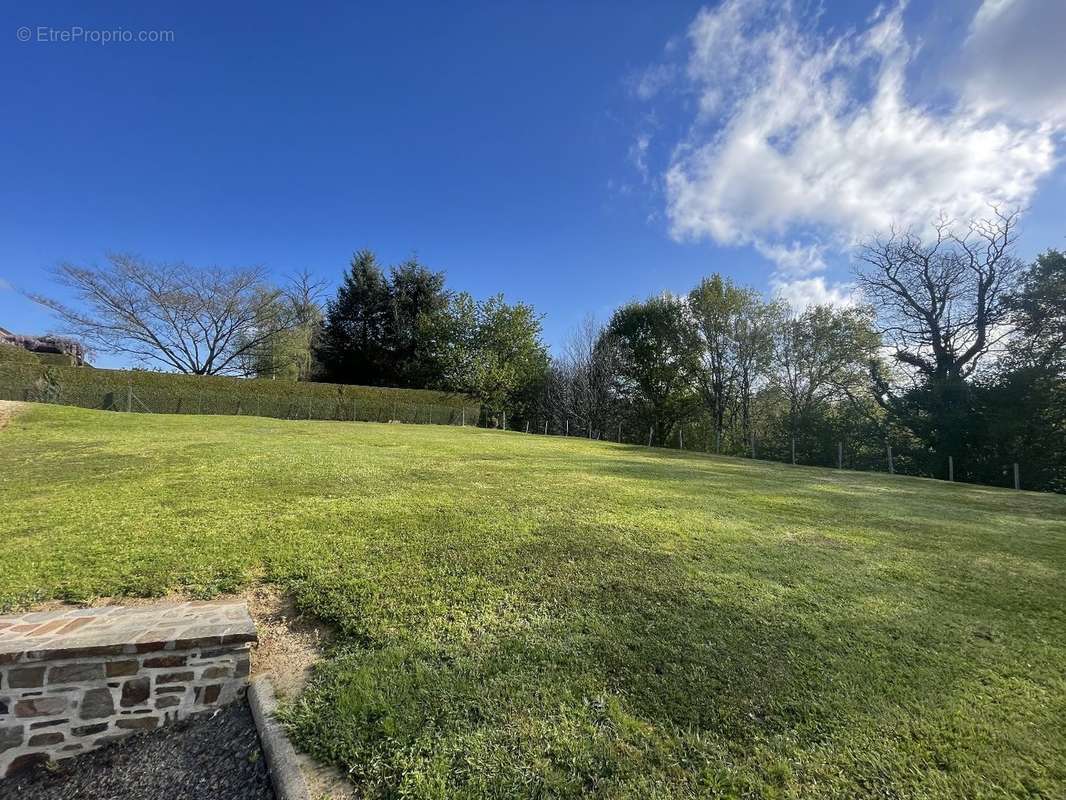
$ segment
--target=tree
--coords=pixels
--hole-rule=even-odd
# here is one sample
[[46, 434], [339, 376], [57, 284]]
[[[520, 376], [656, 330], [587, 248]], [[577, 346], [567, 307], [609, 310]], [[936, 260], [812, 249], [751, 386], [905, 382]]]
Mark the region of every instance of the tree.
[[785, 313], [784, 307], [779, 303], [766, 303], [758, 302], [748, 308], [746, 313], [738, 317], [735, 332], [736, 394], [736, 416], [739, 421], [739, 428], [745, 445], [751, 441], [755, 428], [754, 410], [757, 391], [764, 385], [772, 363], [774, 334], [781, 324]]
[[281, 292], [267, 283], [263, 268], [199, 269], [183, 264], [152, 264], [130, 254], [109, 254], [106, 267], [61, 264], [54, 272], [59, 283], [74, 291], [82, 306], [76, 308], [51, 297], [31, 294], [32, 299], [54, 312], [69, 332], [95, 350], [129, 355], [142, 362], [161, 364], [179, 372], [203, 375], [242, 373], [246, 367], [245, 356], [293, 328], [296, 320], [279, 300]]
[[987, 420], [988, 435], [987, 465], [981, 478], [987, 482], [1004, 482], [1002, 474], [1015, 462], [1023, 463], [1025, 486], [1066, 492], [1066, 254], [1051, 249], [1040, 255], [1024, 274], [1018, 289], [1009, 299], [1017, 329], [1009, 344], [1007, 355], [999, 361], [996, 374], [979, 386], [982, 416]]
[[443, 273], [432, 272], [413, 259], [391, 268], [387, 278], [371, 252], [365, 249], [355, 254], [334, 300], [328, 304], [325, 321], [316, 351], [325, 379], [340, 383], [424, 388], [439, 383], [442, 374], [441, 341], [449, 299]]
[[790, 436], [797, 437], [804, 423], [809, 421], [826, 405], [853, 397], [864, 380], [865, 372], [879, 345], [880, 339], [875, 330], [869, 309], [815, 306], [784, 319], [776, 331], [774, 353], [774, 382], [786, 401]]
[[957, 226], [943, 219], [933, 226], [933, 236], [928, 242], [914, 232], [894, 233], [888, 239], [874, 239], [861, 247], [858, 256], [863, 265], [857, 275], [867, 298], [877, 307], [880, 331], [899, 369], [894, 377], [874, 368], [875, 395], [889, 414], [925, 442], [936, 455], [936, 463], [945, 464], [948, 455], [958, 456], [964, 448], [974, 419], [970, 380], [986, 355], [1009, 334], [1011, 309], [1008, 299], [1022, 265], [1014, 255], [1018, 212], [1002, 213], [993, 208], [993, 218], [971, 222], [959, 234]]
[[608, 333], [617, 345], [618, 363], [618, 389], [621, 395], [629, 400], [652, 428], [652, 440], [661, 445], [669, 441], [679, 422], [691, 416], [698, 404], [697, 384], [700, 358], [700, 342], [691, 319], [681, 298], [665, 294], [645, 301], [631, 303], [615, 311], [608, 326]]
[[392, 310], [388, 283], [372, 251], [362, 250], [354, 254], [349, 269], [337, 291], [336, 297], [327, 304], [325, 319], [315, 353], [321, 365], [323, 377], [333, 382], [363, 385], [384, 385], [390, 372], [387, 336], [390, 328]]
[[[296, 381], [308, 381], [313, 379], [318, 371], [314, 355], [315, 347], [323, 321], [321, 298], [324, 282], [315, 280], [306, 269], [290, 278], [275, 303], [283, 307], [293, 320], [292, 327], [249, 351], [245, 357], [247, 364], [245, 372], [256, 377]], [[276, 313], [275, 307], [271, 307], [268, 313]]]
[[548, 414], [558, 419], [574, 420], [574, 433], [583, 430], [588, 436], [603, 435], [616, 413], [617, 352], [614, 340], [591, 315], [584, 318], [566, 341], [561, 358], [553, 359], [545, 393]]
[[712, 429], [718, 441], [726, 424], [726, 416], [739, 405], [742, 383], [745, 400], [743, 404], [745, 424], [747, 420], [753, 381], [767, 351], [762, 336], [752, 337], [752, 332], [762, 332], [759, 320], [763, 303], [754, 289], [736, 286], [732, 281], [717, 274], [703, 280], [689, 293], [688, 303], [702, 346], [699, 388], [703, 402], [710, 416]]
[[444, 375], [441, 388], [468, 393], [480, 399], [490, 420], [502, 424], [502, 414], [509, 413], [513, 419], [529, 412], [548, 367], [547, 351], [541, 340], [541, 319], [530, 305], [522, 303], [509, 305], [500, 294], [478, 303], [464, 291], [451, 299], [447, 320], [442, 331]]
[[1066, 266], [1066, 254], [1056, 250], [1049, 250], [1038, 257], [1025, 273], [1017, 291], [1007, 298], [1007, 304], [1013, 313], [1021, 336], [1012, 343], [1011, 355], [1015, 363], [1038, 365], [1060, 370], [1066, 367]]
[[397, 386], [421, 388], [433, 385], [439, 380], [442, 371], [440, 338], [449, 300], [443, 273], [433, 272], [412, 259], [391, 270], [389, 288], [391, 314], [386, 331], [386, 346], [389, 352], [392, 375], [391, 382]]

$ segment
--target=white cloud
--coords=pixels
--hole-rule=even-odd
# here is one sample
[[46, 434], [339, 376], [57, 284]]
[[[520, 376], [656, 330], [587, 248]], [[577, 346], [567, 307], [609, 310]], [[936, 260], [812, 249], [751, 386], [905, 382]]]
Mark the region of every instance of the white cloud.
[[631, 146], [629, 152], [630, 159], [642, 177], [646, 180], [648, 176], [648, 162], [647, 164], [648, 151], [652, 137], [646, 133], [640, 133]]
[[1063, 36], [1066, 31], [1066, 3], [1061, 0], [985, 0], [972, 21], [963, 49], [961, 61], [963, 97], [977, 111], [1000, 112], [1039, 123], [1066, 124], [1066, 82], [1063, 78]]
[[[956, 104], [932, 110], [912, 102], [907, 95], [907, 69], [916, 54], [903, 27], [903, 6], [876, 12], [863, 29], [828, 38], [805, 28], [787, 0], [724, 0], [717, 8], [701, 11], [689, 28], [686, 79], [699, 101], [687, 135], [675, 149], [664, 179], [671, 233], [676, 239], [708, 239], [726, 245], [752, 245], [779, 267], [774, 281], [788, 296], [840, 300], [850, 296], [846, 286], [832, 286], [811, 274], [824, 268], [826, 248], [847, 249], [858, 239], [891, 227], [926, 224], [942, 212], [961, 219], [986, 213], [988, 202], [1023, 207], [1055, 164], [1060, 94], [1066, 94], [1066, 82], [1047, 72], [1030, 105], [1016, 113], [995, 95], [978, 104], [978, 71]], [[1023, 15], [1031, 26], [1039, 0], [987, 0], [972, 24], [965, 48], [986, 48], [988, 32], [1009, 15]], [[1013, 49], [995, 39], [1003, 62], [1015, 56]], [[1041, 57], [1047, 62], [1057, 51], [1051, 46]], [[1055, 0], [1060, 17], [1066, 2]]]
[[755, 240], [753, 244], [759, 253], [776, 264], [780, 274], [795, 277], [805, 276], [825, 269], [826, 265], [824, 255], [827, 248], [824, 244], [815, 243], [805, 245], [795, 241], [788, 245], [767, 243], [761, 240]]
[[652, 99], [671, 84], [675, 77], [675, 69], [674, 65], [666, 63], [651, 65], [630, 80], [630, 84], [632, 91], [639, 99], [647, 101]]
[[828, 305], [845, 306], [854, 305], [857, 300], [855, 285], [840, 283], [829, 285], [821, 275], [809, 278], [789, 280], [774, 278], [771, 282], [771, 287], [774, 297], [787, 301], [790, 306], [801, 311], [812, 305]]

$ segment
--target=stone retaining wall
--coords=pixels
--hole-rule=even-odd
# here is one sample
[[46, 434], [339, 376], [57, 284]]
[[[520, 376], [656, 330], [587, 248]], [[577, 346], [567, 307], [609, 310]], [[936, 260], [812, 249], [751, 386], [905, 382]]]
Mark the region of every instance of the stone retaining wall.
[[36, 762], [73, 756], [130, 734], [211, 710], [242, 695], [247, 685], [251, 644], [257, 640], [254, 626], [243, 602], [191, 602], [166, 606], [112, 607], [31, 613], [0, 618], [0, 778]]

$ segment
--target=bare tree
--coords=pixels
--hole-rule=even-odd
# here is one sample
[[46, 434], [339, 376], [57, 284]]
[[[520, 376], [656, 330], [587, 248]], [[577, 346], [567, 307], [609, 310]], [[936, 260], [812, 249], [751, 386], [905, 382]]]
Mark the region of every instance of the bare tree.
[[157, 363], [184, 373], [207, 375], [242, 372], [242, 356], [297, 324], [286, 303], [278, 303], [282, 292], [269, 286], [263, 268], [199, 269], [183, 264], [152, 264], [128, 254], [109, 254], [106, 267], [61, 264], [53, 271], [59, 283], [73, 290], [81, 305], [77, 308], [50, 297], [30, 293], [31, 298], [54, 312], [69, 332], [96, 350], [129, 355], [142, 362]]
[[615, 397], [613, 388], [616, 374], [615, 351], [612, 340], [591, 315], [584, 318], [568, 339], [561, 358], [553, 362], [546, 388], [546, 397], [550, 412], [554, 415], [572, 420], [590, 436], [604, 433], [609, 422]]
[[857, 258], [866, 265], [858, 271], [858, 280], [868, 299], [876, 305], [884, 339], [893, 349], [894, 360], [920, 379], [944, 382], [968, 378], [976, 370], [982, 357], [1010, 332], [1006, 325], [1011, 312], [1007, 295], [1024, 265], [1013, 255], [1019, 212], [1003, 213], [993, 207], [993, 218], [970, 222], [960, 234], [957, 225], [942, 217], [933, 227], [932, 240], [925, 240], [914, 231], [892, 233], [891, 237], [872, 240], [861, 247]]
[[893, 232], [889, 238], [876, 239], [862, 246], [857, 256], [864, 266], [857, 271], [861, 287], [876, 309], [880, 332], [898, 368], [895, 376], [887, 374], [879, 360], [871, 360], [875, 399], [891, 420], [905, 427], [926, 444], [934, 458], [926, 464], [932, 475], [949, 473], [948, 459], [972, 451], [976, 432], [970, 380], [984, 357], [1012, 333], [1010, 294], [1024, 265], [1013, 254], [1020, 212], [1003, 213], [993, 207], [991, 218], [958, 225], [942, 217], [932, 228], [932, 235], [924, 239], [916, 232]]

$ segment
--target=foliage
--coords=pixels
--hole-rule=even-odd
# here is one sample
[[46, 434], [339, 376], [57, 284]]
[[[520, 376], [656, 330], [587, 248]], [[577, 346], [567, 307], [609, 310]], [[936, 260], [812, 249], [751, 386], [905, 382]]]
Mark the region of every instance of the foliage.
[[631, 303], [617, 310], [610, 320], [607, 333], [617, 346], [619, 390], [633, 401], [639, 416], [650, 425], [652, 442], [662, 444], [669, 441], [679, 422], [691, 415], [698, 401], [696, 384], [700, 355], [700, 343], [690, 322], [684, 302], [675, 296], [664, 294], [642, 302]]
[[[745, 373], [746, 345], [749, 341], [748, 332], [754, 328], [764, 304], [755, 289], [738, 286], [718, 273], [704, 279], [689, 293], [688, 303], [702, 346], [699, 375], [699, 388], [704, 405], [710, 416], [713, 428], [718, 434], [725, 429], [728, 415], [735, 415], [741, 405], [741, 387]], [[745, 388], [749, 393], [752, 387], [750, 380]]]
[[442, 339], [443, 386], [478, 397], [492, 420], [502, 425], [502, 415], [509, 412], [516, 418], [528, 412], [528, 406], [535, 402], [537, 391], [548, 367], [548, 356], [541, 339], [541, 320], [532, 307], [524, 303], [508, 304], [500, 294], [478, 302], [466, 293], [460, 293], [452, 298]]
[[323, 377], [337, 382], [422, 388], [439, 386], [441, 382], [442, 334], [446, 327], [445, 316], [449, 301], [443, 274], [430, 271], [413, 259], [392, 268], [387, 278], [371, 252], [363, 250], [355, 254], [334, 300], [328, 303], [321, 337], [316, 346]]
[[36, 405], [0, 433], [0, 536], [7, 544], [0, 576], [0, 605], [127, 595], [161, 596], [176, 588], [203, 597], [265, 579], [294, 594], [300, 610], [335, 626], [337, 634], [305, 693], [285, 709], [297, 745], [350, 775], [360, 798], [509, 798], [879, 797], [883, 798], [1060, 797], [1065, 795], [1066, 634], [1061, 577], [1066, 567], [1066, 497], [864, 473], [833, 471], [597, 442], [450, 427], [289, 422], [262, 419], [114, 414]]
[[292, 326], [252, 348], [247, 352], [245, 373], [260, 378], [294, 381], [311, 381], [320, 370], [314, 356], [314, 351], [323, 323], [323, 316], [320, 298], [324, 283], [313, 279], [306, 270], [291, 278], [281, 297], [275, 300], [273, 305], [266, 308], [267, 317], [287, 312], [291, 316]]
[[336, 382], [369, 385], [386, 385], [390, 376], [388, 335], [391, 298], [388, 282], [373, 253], [363, 249], [353, 256], [350, 267], [337, 291], [336, 298], [327, 303], [324, 326], [316, 351], [324, 379]]

